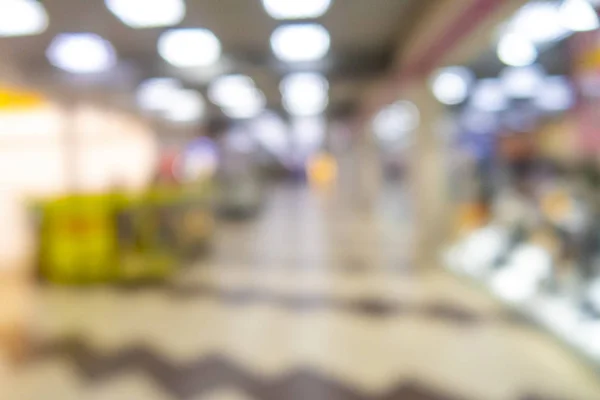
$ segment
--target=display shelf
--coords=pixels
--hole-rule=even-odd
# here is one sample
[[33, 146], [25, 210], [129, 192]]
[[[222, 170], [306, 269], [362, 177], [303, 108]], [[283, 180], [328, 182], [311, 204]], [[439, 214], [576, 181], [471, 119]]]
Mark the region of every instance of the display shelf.
[[600, 319], [594, 318], [584, 313], [571, 298], [558, 294], [550, 294], [538, 291], [526, 298], [516, 299], [508, 292], [504, 291], [494, 284], [494, 278], [499, 274], [484, 268], [477, 270], [466, 268], [456, 263], [451, 254], [453, 249], [449, 249], [443, 257], [443, 265], [452, 274], [477, 286], [505, 306], [525, 317], [541, 328], [548, 332], [562, 343], [582, 357], [600, 374]]

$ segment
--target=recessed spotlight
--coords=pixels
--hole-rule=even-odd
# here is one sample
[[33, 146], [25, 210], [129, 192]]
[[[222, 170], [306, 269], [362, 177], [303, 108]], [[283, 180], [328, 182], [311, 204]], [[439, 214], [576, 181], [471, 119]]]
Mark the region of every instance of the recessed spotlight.
[[48, 25], [48, 16], [43, 5], [37, 1], [33, 0], [2, 0], [0, 3], [0, 36], [6, 37], [34, 35], [39, 34], [45, 31]]
[[300, 19], [317, 18], [325, 14], [331, 5], [332, 0], [263, 0], [263, 6], [269, 15], [276, 19]]
[[72, 73], [96, 73], [108, 70], [116, 64], [116, 54], [113, 47], [110, 42], [95, 34], [91, 33], [64, 33], [56, 36], [51, 43], [46, 53], [47, 57], [51, 64], [59, 68]]
[[328, 92], [328, 81], [321, 75], [313, 73], [297, 73], [286, 76], [282, 81], [280, 87], [284, 107], [291, 115], [300, 116], [308, 116], [320, 114], [326, 110], [329, 101]]
[[172, 94], [170, 98], [171, 102], [164, 111], [167, 119], [176, 122], [195, 122], [201, 119], [204, 115], [206, 106], [201, 94], [193, 90], [179, 90]]
[[536, 60], [538, 56], [538, 51], [528, 38], [510, 33], [504, 35], [500, 40], [497, 50], [497, 54], [500, 60], [506, 65], [518, 67], [527, 66], [533, 64]]
[[175, 25], [181, 22], [185, 16], [186, 8], [183, 0], [105, 0], [106, 7], [124, 23], [129, 26], [135, 28], [149, 28]]
[[260, 114], [263, 110], [266, 104], [266, 99], [263, 93], [256, 87], [254, 82], [250, 77], [243, 75], [229, 75], [218, 78], [209, 86], [208, 93], [209, 99], [215, 104], [220, 106], [226, 116], [236, 119], [243, 119], [252, 118]]
[[250, 77], [243, 75], [226, 75], [216, 79], [209, 85], [208, 92], [209, 99], [215, 104], [224, 107], [228, 107], [234, 105], [237, 100], [241, 97], [246, 97], [255, 87], [255, 83]]
[[328, 53], [330, 46], [330, 36], [327, 30], [319, 24], [301, 24], [299, 25], [285, 25], [278, 28], [274, 31], [271, 37], [271, 46], [276, 57], [285, 62], [305, 62], [318, 60], [324, 57]]
[[210, 30], [200, 29], [176, 29], [168, 30], [159, 37], [158, 44], [158, 51], [162, 58], [174, 66], [183, 68], [190, 67], [200, 67], [212, 65], [219, 60], [221, 53], [221, 46], [219, 40]]
[[522, 7], [510, 21], [507, 26], [506, 33], [513, 33], [522, 36], [535, 43], [553, 42], [567, 36], [571, 31], [561, 23], [561, 15], [559, 6], [553, 3], [536, 1], [529, 3]]
[[266, 99], [263, 93], [259, 90], [255, 88], [251, 97], [248, 97], [242, 104], [242, 102], [232, 107], [223, 107], [222, 110], [226, 116], [232, 119], [249, 119], [257, 117], [264, 111], [266, 103]]
[[600, 23], [597, 12], [589, 2], [585, 0], [565, 0], [560, 9], [560, 13], [561, 21], [565, 27], [574, 31], [589, 31], [597, 29], [600, 27]]
[[153, 78], [145, 81], [140, 84], [137, 90], [137, 96], [136, 94], [138, 105], [143, 109], [149, 111], [164, 111], [172, 102], [172, 98], [175, 92], [181, 90], [181, 86], [180, 82], [172, 78]]
[[474, 78], [472, 73], [469, 69], [462, 67], [447, 67], [438, 71], [432, 81], [432, 90], [436, 98], [442, 103], [448, 105], [454, 105], [462, 103], [467, 97], [469, 93], [469, 88]]

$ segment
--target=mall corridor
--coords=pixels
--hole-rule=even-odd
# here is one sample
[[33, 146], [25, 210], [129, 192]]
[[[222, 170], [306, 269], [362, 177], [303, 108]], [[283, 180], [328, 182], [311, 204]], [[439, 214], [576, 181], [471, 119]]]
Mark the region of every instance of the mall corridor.
[[180, 271], [170, 283], [159, 286], [74, 288], [47, 286], [41, 292], [36, 347], [15, 375], [8, 378], [8, 400], [44, 399], [53, 400], [376, 400], [600, 400], [600, 384], [593, 372], [548, 336], [491, 301], [489, 297], [437, 268], [421, 271], [410, 268], [410, 224], [405, 215], [408, 204], [401, 192], [391, 194], [372, 217], [354, 212], [338, 195], [298, 187], [280, 186], [272, 190], [258, 219], [226, 223], [219, 230], [210, 259]]

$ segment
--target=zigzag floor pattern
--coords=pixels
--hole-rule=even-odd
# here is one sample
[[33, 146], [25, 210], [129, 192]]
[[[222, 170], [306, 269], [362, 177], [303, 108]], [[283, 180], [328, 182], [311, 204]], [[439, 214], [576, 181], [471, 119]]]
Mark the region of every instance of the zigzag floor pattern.
[[[33, 362], [45, 359], [64, 358], [71, 360], [84, 380], [96, 383], [132, 370], [141, 371], [157, 383], [164, 391], [181, 400], [196, 398], [222, 387], [233, 387], [254, 399], [261, 400], [433, 400], [469, 400], [438, 392], [422, 384], [410, 381], [402, 381], [390, 390], [380, 394], [367, 394], [352, 386], [307, 369], [299, 369], [287, 372], [281, 376], [274, 379], [267, 379], [240, 367], [223, 356], [217, 355], [205, 357], [183, 365], [176, 365], [160, 357], [151, 350], [141, 346], [133, 347], [115, 354], [103, 354], [96, 351], [80, 338], [70, 338], [57, 343], [47, 344], [44, 348], [40, 348]], [[517, 400], [551, 400], [533, 395], [526, 395]]]

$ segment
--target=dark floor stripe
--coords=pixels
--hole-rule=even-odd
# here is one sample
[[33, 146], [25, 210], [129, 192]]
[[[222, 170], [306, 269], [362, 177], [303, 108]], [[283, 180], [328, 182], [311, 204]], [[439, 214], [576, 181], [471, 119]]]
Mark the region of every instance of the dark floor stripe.
[[234, 307], [243, 307], [261, 303], [283, 308], [291, 312], [299, 313], [329, 310], [356, 314], [374, 318], [394, 317], [400, 314], [408, 314], [441, 320], [456, 324], [469, 325], [485, 322], [501, 322], [513, 324], [523, 324], [524, 320], [516, 317], [510, 311], [502, 311], [489, 314], [476, 311], [457, 304], [446, 302], [438, 302], [422, 304], [374, 298], [346, 298], [310, 293], [283, 293], [263, 288], [227, 288], [212, 284], [204, 283], [166, 283], [168, 284], [153, 285], [117, 286], [115, 290], [124, 293], [130, 293], [148, 290], [155, 290], [163, 292], [170, 298], [183, 300], [209, 298]]
[[[269, 379], [247, 370], [219, 355], [208, 356], [182, 365], [176, 365], [143, 346], [134, 346], [111, 355], [102, 353], [92, 348], [82, 338], [69, 338], [61, 341], [44, 345], [39, 348], [31, 363], [51, 359], [68, 359], [74, 364], [81, 377], [89, 383], [97, 384], [127, 372], [141, 372], [176, 399], [187, 400], [201, 396], [217, 389], [234, 388], [257, 400], [461, 400], [462, 398], [432, 390], [425, 385], [409, 381], [400, 382], [387, 392], [380, 395], [367, 394], [349, 384], [326, 377], [310, 369], [297, 369], [273, 379]], [[525, 400], [530, 399], [545, 400], [541, 397], [528, 395], [519, 398]]]
[[[145, 291], [156, 291], [164, 294], [168, 300], [212, 299], [232, 307], [245, 307], [257, 304], [266, 304], [284, 309], [290, 312], [299, 313], [316, 312], [325, 310], [350, 313], [373, 318], [385, 318], [394, 317], [400, 314], [412, 315], [445, 321], [450, 323], [468, 326], [480, 323], [497, 322], [520, 325], [525, 324], [526, 320], [507, 310], [491, 313], [484, 313], [470, 309], [461, 305], [448, 302], [438, 302], [422, 304], [366, 297], [358, 298], [346, 298], [310, 293], [283, 293], [269, 289], [252, 287], [244, 288], [228, 288], [213, 284], [205, 283], [172, 283], [124, 285], [120, 286], [110, 286], [111, 290], [123, 294], [132, 294]], [[85, 287], [73, 287], [65, 290], [80, 291], [84, 298], [89, 289]]]

